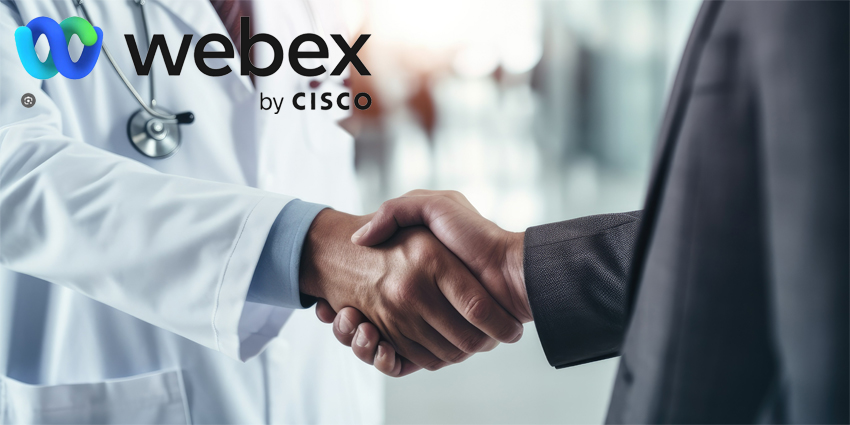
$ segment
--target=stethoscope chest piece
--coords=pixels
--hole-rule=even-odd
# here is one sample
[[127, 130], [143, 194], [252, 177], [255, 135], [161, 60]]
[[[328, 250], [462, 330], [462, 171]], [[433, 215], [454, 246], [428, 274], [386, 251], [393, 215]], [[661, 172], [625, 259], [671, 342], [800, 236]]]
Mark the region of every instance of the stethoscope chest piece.
[[166, 120], [153, 116], [143, 109], [139, 109], [131, 118], [128, 122], [127, 127], [128, 135], [132, 145], [143, 155], [150, 158], [159, 159], [165, 158], [175, 153], [181, 145], [181, 140], [179, 127], [177, 120]]
[[[150, 106], [145, 102], [121, 70], [106, 45], [102, 44], [101, 49], [124, 84], [138, 102], [142, 108], [131, 116], [127, 124], [127, 132], [131, 143], [138, 152], [147, 157], [154, 159], [160, 159], [169, 157], [177, 151], [181, 144], [179, 124], [191, 124], [194, 120], [194, 115], [188, 111], [176, 114], [172, 114], [156, 106], [156, 99], [154, 94], [153, 73], [150, 74]], [[151, 46], [148, 36], [147, 21], [144, 8], [145, 0], [135, 0], [139, 8], [143, 24], [145, 35], [149, 51]], [[83, 17], [91, 23], [88, 13], [82, 0], [73, 0], [76, 9], [82, 13]]]

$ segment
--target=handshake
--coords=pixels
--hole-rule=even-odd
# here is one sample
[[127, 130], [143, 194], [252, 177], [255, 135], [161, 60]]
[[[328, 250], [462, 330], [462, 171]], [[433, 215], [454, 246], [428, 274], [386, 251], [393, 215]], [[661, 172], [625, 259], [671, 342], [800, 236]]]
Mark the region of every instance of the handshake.
[[461, 362], [477, 352], [492, 350], [500, 342], [517, 342], [523, 334], [522, 324], [532, 320], [523, 277], [523, 234], [508, 232], [481, 216], [463, 195], [456, 192], [418, 190], [386, 202], [371, 216], [355, 216], [327, 209], [315, 218], [303, 245], [300, 269], [300, 287], [303, 294], [318, 298], [317, 315], [322, 322], [333, 323], [334, 334], [341, 343], [351, 346], [356, 356], [389, 376], [400, 377], [421, 369], [436, 370], [450, 364]]

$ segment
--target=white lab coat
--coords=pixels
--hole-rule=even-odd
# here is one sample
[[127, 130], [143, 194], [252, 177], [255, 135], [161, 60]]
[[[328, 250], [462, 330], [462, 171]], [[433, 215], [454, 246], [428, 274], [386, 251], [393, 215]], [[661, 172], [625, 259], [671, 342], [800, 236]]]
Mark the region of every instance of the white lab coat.
[[[174, 112], [193, 111], [195, 123], [181, 127], [183, 146], [168, 160], [145, 159], [130, 146], [126, 133], [127, 118], [139, 108], [103, 54], [90, 76], [72, 81], [60, 75], [42, 82], [28, 75], [19, 62], [11, 36], [16, 28], [41, 15], [58, 21], [77, 14], [70, 0], [21, 0], [12, 6], [4, 0], [0, 7], [0, 181], [0, 422], [275, 423], [372, 423], [382, 421], [382, 379], [335, 341], [329, 326], [319, 323], [312, 310], [293, 310], [246, 302], [246, 293], [270, 226], [282, 207], [295, 197], [349, 211], [357, 210], [352, 138], [336, 125], [339, 111], [297, 111], [289, 104], [277, 115], [259, 108], [259, 98], [247, 76], [239, 75], [239, 59], [209, 59], [210, 66], [230, 65], [234, 72], [221, 78], [202, 75], [193, 62], [193, 47], [202, 34], [227, 32], [208, 0], [148, 0], [146, 9], [152, 34], [164, 34], [174, 55], [184, 34], [195, 35], [180, 76], [168, 76], [159, 52], [153, 66], [158, 104]], [[123, 35], [134, 33], [145, 55], [140, 16], [133, 0], [86, 0], [91, 22], [103, 29], [106, 44], [135, 87], [147, 100], [150, 78], [136, 75]], [[286, 51], [295, 34], [314, 31], [302, 1], [254, 1], [254, 30], [277, 36]], [[292, 72], [286, 56], [279, 72], [258, 80], [258, 91], [290, 100], [294, 92], [309, 91], [307, 79]], [[327, 32], [340, 32], [330, 3], [316, 2], [313, 9]], [[24, 92], [36, 95], [36, 106], [26, 109], [19, 101]], [[257, 45], [259, 65], [270, 63], [270, 49]], [[340, 81], [328, 80], [319, 91], [343, 91]], [[331, 40], [330, 52], [340, 54]]]

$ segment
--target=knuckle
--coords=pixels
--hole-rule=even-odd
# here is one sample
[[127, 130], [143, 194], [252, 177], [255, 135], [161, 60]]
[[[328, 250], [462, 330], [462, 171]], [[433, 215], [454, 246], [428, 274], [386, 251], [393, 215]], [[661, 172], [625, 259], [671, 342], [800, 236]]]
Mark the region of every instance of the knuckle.
[[463, 203], [468, 202], [465, 196], [461, 192], [454, 190], [449, 190], [442, 192], [443, 197], [444, 197], [451, 201], [459, 203]]
[[432, 239], [423, 233], [414, 235], [409, 241], [410, 247], [411, 260], [415, 262], [415, 264], [423, 265], [431, 263], [439, 257], [439, 250]]
[[452, 352], [448, 353], [447, 357], [445, 360], [450, 363], [458, 363], [462, 362], [468, 358], [469, 358], [471, 354], [465, 352], [460, 350], [452, 350]]
[[427, 195], [431, 192], [429, 190], [421, 189], [416, 189], [406, 193], [404, 196], [416, 196]]
[[494, 349], [499, 345], [499, 341], [496, 340], [488, 337], [485, 341], [479, 352], [486, 352], [490, 351]]
[[405, 306], [417, 299], [419, 291], [419, 286], [411, 279], [400, 279], [393, 285], [391, 293], [389, 297], [391, 301], [400, 306]]
[[474, 353], [482, 351], [487, 346], [488, 339], [485, 335], [481, 334], [474, 333], [466, 336], [462, 341], [459, 348], [466, 353]]
[[411, 302], [417, 298], [419, 290], [418, 291], [418, 286], [414, 284], [411, 280], [405, 280], [403, 284], [399, 286], [397, 295], [401, 298], [401, 300], [404, 304]]
[[425, 369], [430, 371], [434, 371], [438, 370], [447, 365], [447, 363], [437, 358], [433, 358], [435, 359], [427, 361], [421, 366]]
[[514, 339], [517, 332], [516, 330], [517, 328], [513, 322], [508, 322], [500, 329], [499, 334], [499, 340], [506, 342], [511, 342], [512, 339]]
[[456, 190], [449, 190], [447, 194], [452, 198], [458, 200], [464, 200], [466, 199], [464, 195], [460, 192]]
[[429, 205], [436, 211], [447, 211], [458, 202], [451, 197], [444, 195], [433, 198]]
[[474, 323], [483, 323], [488, 321], [492, 314], [493, 309], [490, 302], [482, 296], [477, 296], [470, 298], [466, 305], [465, 309], [466, 317]]
[[384, 214], [392, 214], [392, 212], [397, 206], [399, 202], [398, 199], [389, 199], [391, 200], [384, 201], [381, 205], [376, 212], [376, 216]]

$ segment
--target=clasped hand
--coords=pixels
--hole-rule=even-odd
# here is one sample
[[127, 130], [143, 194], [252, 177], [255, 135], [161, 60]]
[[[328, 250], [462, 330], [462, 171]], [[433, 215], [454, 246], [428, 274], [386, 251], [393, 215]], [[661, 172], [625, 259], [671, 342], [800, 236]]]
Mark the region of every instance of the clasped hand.
[[517, 342], [522, 334], [522, 323], [532, 320], [522, 273], [522, 254], [523, 234], [507, 232], [481, 216], [462, 194], [454, 192], [415, 191], [385, 203], [372, 215], [360, 217], [329, 210], [322, 211], [313, 222], [302, 249], [300, 283], [302, 293], [318, 298], [317, 311], [320, 320], [333, 324], [333, 332], [341, 343], [351, 346], [356, 356], [390, 376], [403, 376], [420, 369], [437, 370], [449, 364], [461, 362], [476, 352], [492, 350], [499, 342]]

